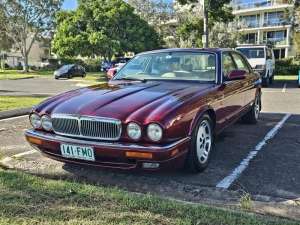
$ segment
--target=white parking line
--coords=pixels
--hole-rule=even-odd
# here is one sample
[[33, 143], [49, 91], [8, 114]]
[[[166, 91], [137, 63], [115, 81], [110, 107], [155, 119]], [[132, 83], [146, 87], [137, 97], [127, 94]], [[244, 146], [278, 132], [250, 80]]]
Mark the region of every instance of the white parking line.
[[19, 158], [23, 156], [30, 155], [35, 153], [39, 151], [35, 150], [31, 150], [29, 151], [28, 151], [16, 154], [12, 156], [8, 157], [6, 157], [0, 160], [0, 163], [4, 163], [4, 164], [8, 162], [9, 162], [15, 158]]
[[271, 129], [266, 135], [262, 141], [257, 144], [254, 150], [250, 151], [247, 157], [241, 161], [240, 165], [233, 170], [230, 175], [229, 175], [219, 182], [216, 186], [217, 188], [221, 188], [228, 189], [234, 181], [238, 179], [243, 172], [249, 165], [250, 162], [267, 143], [267, 141], [268, 141], [274, 137], [286, 121], [291, 115], [292, 114], [286, 114], [282, 119], [281, 121], [276, 124], [276, 126]]
[[18, 158], [26, 155], [30, 155], [35, 153], [39, 151], [36, 150], [29, 150], [31, 151], [27, 151], [22, 153], [16, 154], [10, 157], [14, 158]]
[[3, 122], [17, 119], [21, 118], [25, 117], [24, 118], [29, 116], [27, 115], [22, 115], [24, 116], [19, 116], [5, 119], [1, 119], [0, 122]]
[[282, 93], [285, 93], [286, 91], [287, 83], [285, 83], [282, 90]]

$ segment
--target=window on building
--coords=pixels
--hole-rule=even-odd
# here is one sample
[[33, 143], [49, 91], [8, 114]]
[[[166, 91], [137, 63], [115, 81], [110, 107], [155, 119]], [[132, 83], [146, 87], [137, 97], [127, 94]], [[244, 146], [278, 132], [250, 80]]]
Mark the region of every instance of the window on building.
[[281, 59], [285, 58], [286, 54], [285, 56], [285, 50], [286, 52], [285, 48], [281, 48], [279, 49], [275, 49], [273, 50], [275, 59]]
[[283, 31], [274, 31], [264, 32], [264, 39], [265, 43], [282, 44], [286, 44], [287, 32], [286, 30], [281, 30]]
[[273, 0], [234, 0], [233, 2], [234, 8], [238, 9], [242, 9], [258, 7], [263, 7], [272, 5]]
[[249, 16], [241, 16], [240, 19], [240, 25], [243, 27], [248, 27], [252, 28], [259, 27], [260, 15], [251, 15]]
[[256, 33], [246, 33], [248, 34], [244, 34], [242, 38], [242, 40], [244, 44], [256, 44], [257, 42], [258, 34]]
[[283, 25], [287, 23], [286, 19], [283, 17], [285, 17], [285, 13], [282, 11], [279, 11], [275, 12], [266, 12], [264, 15], [264, 26], [274, 26]]

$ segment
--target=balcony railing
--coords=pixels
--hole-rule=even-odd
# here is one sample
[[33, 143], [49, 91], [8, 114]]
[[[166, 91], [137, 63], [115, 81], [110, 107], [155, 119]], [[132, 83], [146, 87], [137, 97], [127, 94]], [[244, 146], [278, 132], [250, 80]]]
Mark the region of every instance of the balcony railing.
[[258, 21], [256, 22], [249, 22], [241, 21], [243, 22], [239, 22], [239, 28], [259, 28], [260, 26], [259, 22]]
[[286, 45], [287, 43], [287, 42], [286, 38], [282, 39], [283, 38], [267, 38], [269, 39], [264, 39], [263, 42], [265, 44], [271, 44], [269, 43], [276, 45]]
[[233, 0], [231, 4], [234, 10], [238, 10], [247, 9], [256, 8], [272, 6], [280, 5], [285, 4], [291, 4], [290, 2], [292, 1], [288, 0], [254, 0], [250, 2], [243, 1], [239, 0]]
[[291, 23], [287, 21], [283, 20], [268, 20], [264, 22], [263, 26], [266, 27], [279, 26], [290, 25]]

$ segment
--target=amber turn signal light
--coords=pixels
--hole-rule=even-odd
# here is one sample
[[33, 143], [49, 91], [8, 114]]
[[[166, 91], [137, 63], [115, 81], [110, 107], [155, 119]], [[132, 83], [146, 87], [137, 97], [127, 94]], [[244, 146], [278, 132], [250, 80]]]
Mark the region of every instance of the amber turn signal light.
[[151, 159], [153, 158], [153, 154], [152, 153], [138, 152], [128, 152], [130, 151], [126, 152], [126, 157], [135, 158]]
[[32, 144], [41, 145], [42, 144], [42, 140], [34, 137], [26, 137], [27, 141]]
[[172, 151], [171, 154], [172, 157], [178, 154], [180, 152], [178, 151], [180, 150], [176, 149]]

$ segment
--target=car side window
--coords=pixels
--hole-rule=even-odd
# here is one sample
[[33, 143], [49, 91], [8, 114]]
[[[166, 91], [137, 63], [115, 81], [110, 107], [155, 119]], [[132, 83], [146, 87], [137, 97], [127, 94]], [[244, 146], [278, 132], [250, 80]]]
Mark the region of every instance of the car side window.
[[235, 64], [230, 54], [231, 53], [226, 52], [222, 54], [222, 65], [223, 75], [226, 79], [227, 78], [229, 73], [232, 71], [237, 69]]
[[233, 52], [232, 55], [236, 64], [238, 69], [241, 70], [243, 70], [249, 73], [250, 71], [250, 70], [245, 60], [242, 56], [238, 54]]

